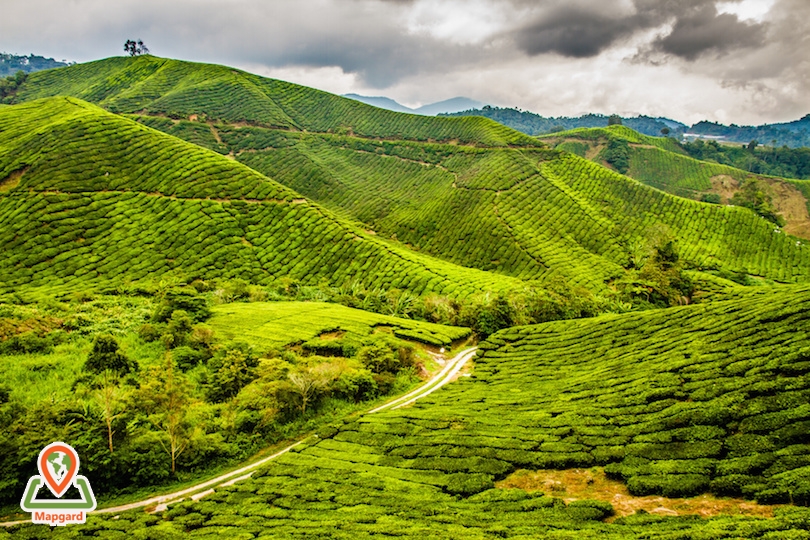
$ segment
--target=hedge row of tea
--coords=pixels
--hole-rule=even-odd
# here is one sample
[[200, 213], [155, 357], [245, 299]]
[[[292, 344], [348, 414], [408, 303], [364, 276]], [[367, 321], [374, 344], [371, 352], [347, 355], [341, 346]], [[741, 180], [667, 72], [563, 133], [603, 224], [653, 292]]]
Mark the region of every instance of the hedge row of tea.
[[258, 128], [222, 128], [220, 137], [242, 163], [271, 177], [339, 213], [346, 213], [378, 232], [455, 263], [527, 279], [549, 280], [556, 277], [595, 289], [620, 275], [633, 245], [644, 243], [657, 234], [668, 234], [677, 240], [682, 256], [692, 267], [749, 273], [781, 281], [800, 281], [810, 276], [810, 251], [782, 233], [775, 233], [772, 226], [749, 210], [697, 203], [661, 193], [573, 155], [533, 149], [480, 149], [448, 145], [363, 141], [350, 137], [286, 133]]
[[806, 281], [810, 264], [810, 248], [804, 242], [783, 233], [771, 223], [746, 208], [721, 206], [689, 200], [644, 187], [638, 182], [571, 154], [567, 154], [558, 159], [544, 163], [542, 170], [547, 177], [555, 177], [607, 216], [621, 216], [609, 232], [617, 245], [627, 245], [663, 227], [677, 240], [682, 258], [696, 267], [741, 272], [784, 282]]
[[145, 112], [179, 119], [192, 117], [297, 130], [347, 132], [366, 137], [382, 138], [393, 137], [416, 140], [442, 140], [489, 146], [521, 145], [538, 146], [537, 140], [488, 119], [479, 117], [461, 118], [439, 118], [397, 113], [377, 108], [349, 99], [290, 83], [261, 77], [223, 66], [199, 64], [148, 56], [131, 58], [112, 58], [39, 73], [17, 95], [16, 102], [58, 95], [70, 95], [95, 103], [111, 111], [121, 113]]
[[469, 336], [470, 330], [466, 328], [447, 326], [372, 313], [335, 304], [319, 302], [257, 302], [259, 303], [227, 304], [214, 307], [213, 316], [207, 323], [220, 335], [228, 339], [245, 341], [260, 351], [289, 344], [311, 342], [311, 347], [325, 349], [333, 342], [343, 340], [358, 341], [374, 333], [387, 332], [401, 338], [438, 346], [449, 346], [455, 341]]
[[[70, 529], [74, 535], [162, 534], [166, 537], [297, 537], [361, 538], [383, 535], [410, 538], [586, 538], [806, 538], [810, 533], [810, 510], [794, 507], [777, 510], [775, 519], [728, 517], [705, 519], [638, 514], [604, 524], [612, 509], [608, 503], [595, 501], [564, 502], [541, 494], [494, 488], [494, 482], [519, 468], [534, 469], [604, 466], [612, 476], [625, 480], [634, 495], [687, 496], [703, 492], [740, 495], [771, 503], [810, 504], [810, 314], [810, 290], [805, 286], [776, 289], [709, 304], [508, 329], [483, 343], [472, 374], [405, 409], [352, 419], [319, 432], [319, 438], [269, 464], [252, 478], [196, 501], [178, 504], [161, 516], [123, 515], [116, 521], [93, 517], [86, 527]], [[16, 531], [31, 538], [42, 529], [30, 525]]]
[[695, 199], [699, 199], [702, 193], [712, 191], [713, 186], [712, 179], [721, 176], [726, 176], [738, 181], [744, 180], [749, 174], [738, 169], [720, 164], [699, 161], [693, 158], [654, 148], [646, 148], [639, 147], [631, 149], [630, 167], [628, 175], [646, 184], [677, 195]]
[[270, 179], [242, 165], [71, 98], [54, 98], [0, 110], [0, 177], [22, 173], [16, 185], [0, 197], [0, 242], [4, 255], [1, 263], [3, 291], [26, 285], [36, 286], [150, 279], [172, 272], [191, 277], [243, 278], [261, 284], [284, 275], [313, 285], [323, 279], [338, 285], [354, 279], [372, 286], [462, 296], [472, 292], [518, 286], [516, 280], [451, 265], [365, 235]]

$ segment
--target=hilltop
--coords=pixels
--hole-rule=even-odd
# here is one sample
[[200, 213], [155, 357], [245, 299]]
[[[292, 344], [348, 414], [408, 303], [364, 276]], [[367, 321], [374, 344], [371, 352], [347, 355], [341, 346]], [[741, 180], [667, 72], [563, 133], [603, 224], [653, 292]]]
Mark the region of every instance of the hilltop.
[[146, 55], [132, 58], [116, 57], [34, 74], [16, 96], [16, 102], [59, 95], [69, 95], [94, 103], [114, 113], [137, 113], [182, 118], [194, 115], [202, 119], [299, 131], [351, 133], [361, 137], [448, 141], [490, 146], [537, 145], [533, 139], [492, 121], [480, 118], [447, 119], [400, 114], [372, 107], [354, 100], [286, 82], [262, 77], [224, 66], [192, 63]]

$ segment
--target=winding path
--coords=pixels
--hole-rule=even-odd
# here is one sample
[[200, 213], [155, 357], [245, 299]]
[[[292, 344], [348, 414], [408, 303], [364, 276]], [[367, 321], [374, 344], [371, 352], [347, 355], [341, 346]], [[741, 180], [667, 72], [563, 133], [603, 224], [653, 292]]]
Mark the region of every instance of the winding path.
[[[227, 486], [248, 478], [262, 465], [286, 453], [302, 443], [307, 439], [302, 439], [271, 455], [245, 466], [179, 491], [146, 499], [131, 503], [97, 510], [90, 513], [118, 513], [143, 507], [154, 507], [153, 512], [162, 512], [171, 504], [186, 498], [197, 500], [214, 492], [215, 488]], [[477, 346], [462, 351], [445, 364], [442, 370], [418, 388], [405, 395], [393, 400], [366, 413], [371, 414], [384, 411], [397, 409], [413, 403], [419, 399], [429, 395], [453, 380], [464, 366], [476, 354]], [[31, 522], [28, 520], [10, 522], [0, 522], [0, 526], [8, 527]]]

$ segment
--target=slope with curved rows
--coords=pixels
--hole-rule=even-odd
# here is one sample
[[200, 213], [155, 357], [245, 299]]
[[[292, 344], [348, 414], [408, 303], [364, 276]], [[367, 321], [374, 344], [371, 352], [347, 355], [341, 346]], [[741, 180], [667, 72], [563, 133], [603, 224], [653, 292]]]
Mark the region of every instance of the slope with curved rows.
[[373, 238], [267, 177], [219, 155], [145, 127], [74, 98], [53, 98], [0, 109], [0, 220], [0, 247], [5, 255], [0, 262], [0, 287], [11, 291], [23, 286], [62, 286], [77, 283], [93, 284], [158, 278], [170, 274], [188, 277], [238, 277], [261, 283], [286, 275], [313, 284], [324, 278], [335, 285], [354, 280], [378, 287], [397, 287], [417, 292], [435, 291], [455, 296], [519, 285], [517, 281], [452, 265]]
[[59, 95], [75, 96], [117, 113], [139, 113], [177, 118], [198, 117], [232, 123], [244, 123], [293, 130], [350, 132], [363, 137], [459, 141], [464, 143], [497, 146], [513, 144], [537, 146], [536, 140], [488, 119], [480, 118], [439, 118], [397, 113], [373, 107], [360, 102], [299, 85], [262, 77], [224, 66], [193, 63], [147, 55], [133, 58], [116, 57], [32, 74], [16, 96], [17, 102]]

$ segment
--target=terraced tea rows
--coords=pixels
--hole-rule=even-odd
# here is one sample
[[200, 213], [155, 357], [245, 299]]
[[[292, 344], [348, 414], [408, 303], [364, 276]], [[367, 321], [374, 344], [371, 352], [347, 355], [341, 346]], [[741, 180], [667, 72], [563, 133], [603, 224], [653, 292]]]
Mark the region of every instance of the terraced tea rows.
[[[606, 284], [622, 278], [632, 250], [662, 231], [675, 236], [687, 266], [752, 274], [779, 281], [801, 281], [810, 278], [810, 252], [794, 240], [774, 232], [749, 210], [718, 208], [711, 210], [670, 197], [660, 197], [642, 186], [533, 145], [531, 138], [477, 118], [439, 119], [392, 113], [317, 91], [224, 68], [149, 57], [111, 59], [33, 75], [18, 95], [21, 100], [58, 93], [80, 95], [114, 111], [139, 112], [141, 122], [223, 154], [232, 153], [238, 161], [312, 199], [344, 218], [359, 221], [372, 230], [422, 252], [458, 265], [544, 283], [559, 279], [605, 293]], [[624, 140], [646, 152], [678, 149], [673, 141], [640, 135], [620, 125], [604, 130], [575, 130], [564, 135], [596, 143], [606, 135]], [[225, 197], [214, 193], [225, 188], [218, 184], [204, 190], [205, 197]], [[235, 194], [244, 198], [266, 196], [237, 190]], [[658, 213], [649, 212], [646, 203], [658, 204]], [[432, 143], [428, 140], [468, 143], [464, 145]], [[176, 120], [143, 115], [170, 115]], [[104, 180], [96, 178], [94, 184], [105, 187]], [[183, 195], [181, 181], [176, 194]]]
[[27, 86], [16, 95], [18, 101], [61, 95], [75, 96], [118, 113], [143, 113], [181, 118], [198, 117], [224, 121], [230, 123], [245, 123], [296, 130], [350, 132], [363, 137], [458, 141], [468, 144], [491, 146], [504, 146], [513, 144], [537, 146], [536, 140], [493, 121], [479, 117], [461, 118], [437, 118], [395, 113], [320, 91], [286, 82], [264, 78], [227, 67], [193, 63], [148, 56], [134, 58], [113, 58], [72, 66], [65, 70], [52, 70], [32, 75]]
[[574, 130], [540, 138], [546, 142], [556, 145], [557, 149], [571, 152], [606, 165], [605, 147], [612, 141], [625, 145], [627, 157], [627, 175], [655, 188], [683, 197], [700, 200], [712, 193], [708, 199], [716, 203], [726, 203], [753, 178], [761, 183], [756, 191], [764, 191], [766, 198], [772, 198], [776, 213], [780, 213], [787, 223], [786, 230], [807, 239], [810, 228], [810, 216], [807, 210], [810, 206], [810, 189], [808, 181], [787, 179], [756, 174], [712, 161], [702, 161], [691, 157], [672, 139], [643, 136], [621, 126], [612, 126], [606, 129], [600, 128]]
[[470, 329], [446, 326], [376, 314], [339, 305], [319, 302], [273, 302], [269, 303], [239, 303], [216, 306], [213, 310], [214, 316], [208, 323], [219, 335], [229, 339], [237, 339], [248, 342], [259, 350], [312, 340], [345, 337], [358, 340], [378, 331], [387, 331], [398, 337], [438, 346], [449, 346], [455, 341], [470, 335]]
[[[517, 469], [580, 468], [603, 464], [611, 475], [626, 481], [632, 493], [686, 496], [706, 491], [754, 497], [761, 501], [810, 504], [810, 309], [810, 288], [771, 288], [709, 304], [508, 329], [484, 343], [471, 375], [406, 408], [364, 417], [319, 432], [319, 440], [286, 454], [249, 480], [198, 501], [171, 507], [160, 527], [167, 538], [188, 534], [204, 539], [218, 535], [361, 538], [393, 533], [402, 537], [463, 538], [639, 538], [801, 538], [810, 526], [810, 510], [797, 508], [777, 509], [775, 519], [724, 517], [707, 520], [640, 514], [602, 523], [612, 510], [606, 501], [577, 501], [565, 506], [561, 500], [517, 490], [496, 489], [492, 483]], [[87, 530], [131, 531], [158, 524], [133, 514], [114, 521], [92, 521]]]
[[747, 209], [695, 203], [659, 192], [572, 155], [532, 149], [471, 149], [448, 145], [361, 141], [350, 137], [286, 134], [255, 128], [249, 130], [222, 128], [222, 140], [235, 153], [238, 160], [329, 207], [365, 223], [378, 232], [455, 263], [529, 279], [550, 280], [558, 277], [596, 290], [622, 273], [632, 245], [642, 244], [658, 231], [668, 231], [682, 247], [682, 256], [695, 268], [716, 268], [758, 275], [781, 281], [807, 280], [810, 264], [810, 252]]
[[475, 291], [519, 286], [516, 281], [454, 266], [365, 235], [274, 181], [232, 161], [71, 98], [55, 98], [0, 110], [0, 178], [15, 178], [15, 186], [0, 196], [0, 244], [3, 250], [1, 289], [8, 291], [23, 286], [60, 286], [80, 282], [93, 285], [123, 280], [158, 279], [169, 272], [189, 277], [241, 277], [261, 284], [285, 275], [312, 284], [324, 278], [337, 285], [355, 279], [372, 286], [465, 295]]

